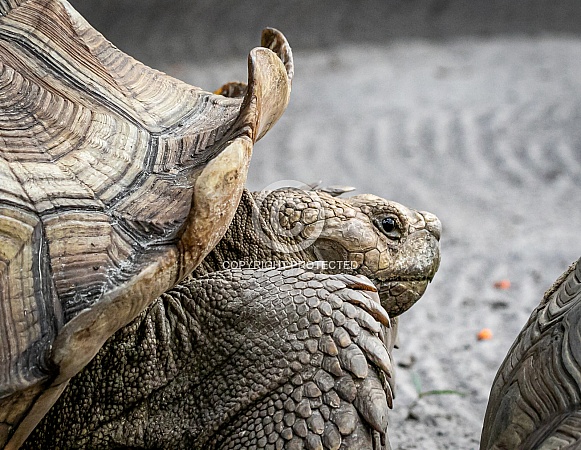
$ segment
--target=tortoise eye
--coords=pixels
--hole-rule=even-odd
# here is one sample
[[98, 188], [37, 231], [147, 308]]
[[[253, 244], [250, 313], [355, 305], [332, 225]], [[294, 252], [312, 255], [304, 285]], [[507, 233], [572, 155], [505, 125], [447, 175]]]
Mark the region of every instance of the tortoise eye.
[[394, 217], [388, 216], [380, 220], [378, 223], [380, 229], [389, 239], [397, 240], [401, 238], [401, 232], [397, 221]]
[[390, 217], [386, 217], [381, 222], [383, 230], [387, 233], [390, 233], [394, 231], [396, 227], [396, 223], [394, 219]]

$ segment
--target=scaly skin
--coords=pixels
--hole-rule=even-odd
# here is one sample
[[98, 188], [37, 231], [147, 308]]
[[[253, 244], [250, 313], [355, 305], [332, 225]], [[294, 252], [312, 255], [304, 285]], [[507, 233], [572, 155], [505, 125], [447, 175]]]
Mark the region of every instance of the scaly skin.
[[[323, 218], [315, 241], [294, 253], [284, 252], [278, 230], [270, 219], [275, 217], [289, 226], [296, 217], [311, 219], [298, 200], [308, 192], [281, 190], [261, 202], [258, 196], [245, 193], [232, 225], [224, 239], [194, 274], [155, 302], [142, 315], [111, 338], [92, 361], [72, 382], [26, 443], [24, 448], [165, 448], [222, 449], [278, 448], [337, 449], [389, 449], [387, 437], [387, 412], [392, 402], [393, 374], [391, 354], [396, 332], [395, 320], [392, 328], [373, 285], [363, 276], [328, 274], [338, 268], [319, 264], [313, 268], [236, 269], [222, 270], [225, 263], [266, 261], [281, 262], [311, 261], [324, 258], [328, 261], [355, 261], [351, 273], [372, 275], [374, 281], [398, 279], [402, 285], [414, 277], [428, 284], [439, 263], [438, 239], [441, 226], [433, 215], [415, 213], [400, 205], [370, 195], [344, 200], [317, 193]], [[374, 222], [390, 214], [398, 221], [398, 235], [386, 236]], [[382, 302], [397, 312], [409, 307], [409, 302], [393, 302], [388, 290], [382, 290]], [[299, 249], [309, 231], [283, 242]], [[275, 214], [268, 204], [285, 199], [284, 215]], [[252, 217], [263, 220], [262, 233], [255, 230]], [[413, 303], [423, 292], [422, 288], [405, 297]], [[263, 237], [269, 236], [274, 240], [267, 244]]]
[[[24, 448], [174, 448], [178, 449], [277, 448], [301, 448], [302, 442], [310, 442], [310, 448], [340, 448], [373, 448], [367, 444], [382, 438], [373, 434], [373, 429], [386, 433], [389, 385], [383, 386], [378, 376], [379, 366], [387, 373], [392, 371], [390, 356], [379, 337], [381, 325], [366, 309], [387, 325], [387, 315], [371, 295], [357, 287], [373, 288], [366, 280], [350, 276], [317, 274], [297, 268], [289, 269], [232, 271], [217, 273], [181, 285], [161, 297], [142, 316], [111, 338], [86, 369], [74, 379], [56, 404], [26, 443]], [[361, 302], [376, 305], [366, 308], [354, 307]], [[364, 447], [351, 447], [353, 441], [362, 442]], [[372, 368], [366, 358], [376, 362]]]

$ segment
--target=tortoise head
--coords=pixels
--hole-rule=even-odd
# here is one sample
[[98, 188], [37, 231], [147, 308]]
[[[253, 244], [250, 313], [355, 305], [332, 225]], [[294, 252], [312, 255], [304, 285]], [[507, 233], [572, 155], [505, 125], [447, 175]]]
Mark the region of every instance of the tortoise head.
[[401, 314], [411, 307], [423, 294], [439, 268], [440, 258], [439, 241], [441, 233], [441, 223], [435, 215], [424, 211], [419, 212], [393, 201], [389, 201], [370, 194], [353, 196], [345, 201], [356, 211], [354, 217], [346, 217], [344, 207], [342, 215], [339, 210], [339, 220], [325, 226], [315, 250], [322, 256], [332, 251], [346, 260], [353, 261], [356, 271], [372, 279], [378, 290], [383, 305], [392, 317]]
[[439, 242], [441, 231], [441, 222], [432, 213], [415, 211], [400, 204], [369, 194], [359, 195], [344, 199], [338, 198], [321, 191], [308, 191], [297, 189], [282, 189], [272, 192], [264, 201], [266, 208], [261, 207], [261, 214], [270, 225], [271, 232], [269, 245], [279, 253], [296, 253], [303, 260], [326, 260], [326, 271], [333, 273], [353, 273], [365, 275], [372, 280], [378, 289], [383, 306], [393, 318], [410, 308], [423, 294], [438, 269], [440, 260]]

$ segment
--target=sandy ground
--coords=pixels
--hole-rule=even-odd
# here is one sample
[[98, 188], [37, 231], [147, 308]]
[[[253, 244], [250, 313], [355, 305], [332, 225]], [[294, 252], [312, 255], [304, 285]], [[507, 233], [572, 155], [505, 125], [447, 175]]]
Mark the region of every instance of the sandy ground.
[[[394, 355], [399, 362], [397, 399], [390, 420], [390, 436], [394, 449], [477, 449], [490, 386], [503, 357], [543, 293], [571, 262], [581, 256], [581, 38], [545, 37], [528, 38], [458, 38], [437, 43], [408, 39], [377, 46], [355, 44], [317, 51], [295, 51], [296, 74], [290, 107], [279, 123], [256, 147], [248, 186], [258, 190], [281, 179], [357, 186], [359, 193], [370, 192], [440, 216], [443, 226], [441, 269], [422, 300], [401, 318], [401, 349]], [[160, 67], [170, 74], [211, 90], [225, 80], [246, 78], [244, 62], [238, 59], [200, 66], [177, 64]], [[479, 342], [475, 336], [484, 326], [493, 330], [493, 339]], [[459, 394], [417, 395], [430, 390], [454, 390]], [[495, 281], [510, 279], [510, 289], [495, 289]]]

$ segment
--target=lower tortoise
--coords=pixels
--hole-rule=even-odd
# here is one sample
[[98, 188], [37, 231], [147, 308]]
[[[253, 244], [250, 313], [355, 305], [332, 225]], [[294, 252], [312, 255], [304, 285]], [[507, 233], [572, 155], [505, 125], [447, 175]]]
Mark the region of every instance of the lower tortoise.
[[[72, 379], [64, 393], [27, 440], [23, 448], [64, 448], [287, 449], [388, 449], [387, 414], [393, 400], [394, 370], [391, 354], [396, 338], [397, 316], [419, 298], [438, 268], [440, 223], [434, 215], [416, 211], [369, 194], [337, 199], [323, 192], [283, 189], [264, 194], [245, 192], [227, 234], [189, 277], [159, 298], [138, 317], [111, 337], [84, 370]], [[381, 225], [387, 216], [397, 224], [391, 229]]]

